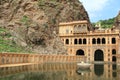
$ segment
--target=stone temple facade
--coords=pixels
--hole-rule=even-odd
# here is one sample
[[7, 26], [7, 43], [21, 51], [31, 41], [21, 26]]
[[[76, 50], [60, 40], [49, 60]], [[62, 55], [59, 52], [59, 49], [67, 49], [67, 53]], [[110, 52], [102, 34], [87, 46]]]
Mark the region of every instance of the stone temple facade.
[[90, 24], [89, 23], [87, 20], [83, 20], [81, 21], [77, 21], [61, 23], [59, 25], [59, 35], [60, 37], [67, 49], [67, 55], [73, 55], [82, 56], [86, 57], [86, 60], [92, 62], [99, 61], [110, 62], [114, 62], [119, 61], [119, 58], [117, 57], [120, 53], [119, 50], [120, 52], [119, 48], [120, 46], [119, 44], [120, 40], [119, 35], [120, 33], [118, 29], [110, 29], [104, 30], [98, 29], [91, 31], [89, 29]]

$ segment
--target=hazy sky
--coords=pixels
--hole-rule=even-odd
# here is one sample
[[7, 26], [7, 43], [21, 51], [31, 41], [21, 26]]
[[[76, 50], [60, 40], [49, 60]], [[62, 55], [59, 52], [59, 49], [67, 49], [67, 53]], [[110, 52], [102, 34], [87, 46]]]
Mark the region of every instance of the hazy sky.
[[116, 16], [117, 16], [117, 15], [120, 10], [120, 0], [80, 0], [80, 3], [81, 1], [87, 11], [89, 15], [91, 22], [95, 22], [99, 20], [102, 20], [112, 18]]

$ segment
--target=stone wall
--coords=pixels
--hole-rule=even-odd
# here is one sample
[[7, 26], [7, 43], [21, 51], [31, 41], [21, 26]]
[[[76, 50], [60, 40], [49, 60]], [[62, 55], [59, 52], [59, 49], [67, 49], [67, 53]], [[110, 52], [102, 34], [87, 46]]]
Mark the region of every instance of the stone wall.
[[53, 54], [55, 55], [48, 54], [44, 55], [46, 54], [21, 54], [7, 53], [0, 53], [0, 65], [9, 64], [17, 64], [32, 63], [36, 63], [34, 64], [38, 63], [36, 64], [40, 63], [44, 63], [45, 61], [45, 63], [54, 62], [78, 62], [86, 60], [85, 59], [85, 55], [84, 57], [82, 56], [73, 56], [63, 55], [59, 55], [55, 54], [57, 55]]

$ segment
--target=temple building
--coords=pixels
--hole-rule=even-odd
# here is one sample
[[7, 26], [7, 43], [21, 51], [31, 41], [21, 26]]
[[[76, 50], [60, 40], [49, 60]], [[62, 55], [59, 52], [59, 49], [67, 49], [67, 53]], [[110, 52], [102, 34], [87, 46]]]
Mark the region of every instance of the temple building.
[[120, 45], [119, 44], [120, 40], [119, 35], [120, 34], [118, 29], [109, 29], [105, 30], [101, 29], [96, 29], [92, 31], [89, 30], [89, 26], [90, 26], [89, 22], [86, 20], [80, 20], [82, 21], [77, 21], [61, 23], [59, 25], [59, 35], [60, 37], [67, 49], [67, 55], [73, 55], [82, 56], [86, 57], [86, 60], [92, 62], [98, 61], [111, 62], [115, 62], [117, 61], [117, 57], [115, 57], [119, 54], [118, 52], [120, 51], [119, 49]]

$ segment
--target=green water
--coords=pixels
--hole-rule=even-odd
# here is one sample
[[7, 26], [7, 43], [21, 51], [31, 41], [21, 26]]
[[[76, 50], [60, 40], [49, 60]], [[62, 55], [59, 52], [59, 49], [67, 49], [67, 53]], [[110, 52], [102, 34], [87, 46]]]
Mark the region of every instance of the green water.
[[114, 64], [103, 64], [105, 65], [99, 64], [100, 65], [96, 64], [91, 64], [93, 65], [89, 68], [91, 69], [80, 69], [77, 65], [76, 63], [47, 63], [43, 64], [32, 65], [24, 66], [14, 67], [0, 68], [0, 80], [120, 80], [120, 68], [119, 68], [120, 66], [118, 66]]

